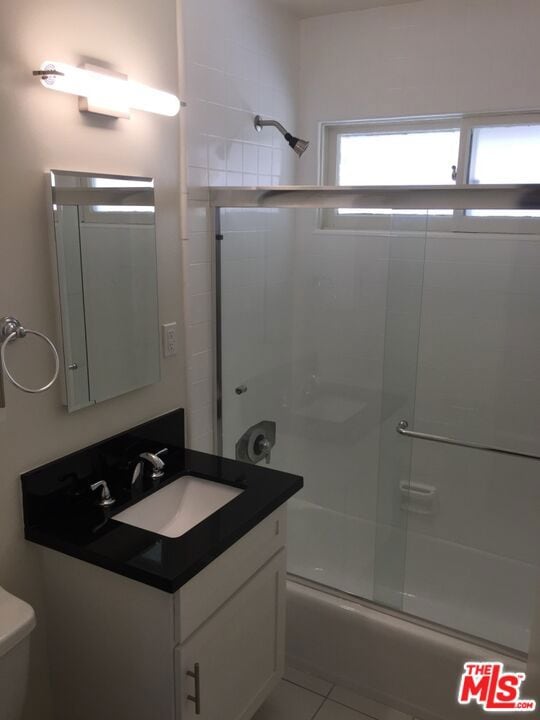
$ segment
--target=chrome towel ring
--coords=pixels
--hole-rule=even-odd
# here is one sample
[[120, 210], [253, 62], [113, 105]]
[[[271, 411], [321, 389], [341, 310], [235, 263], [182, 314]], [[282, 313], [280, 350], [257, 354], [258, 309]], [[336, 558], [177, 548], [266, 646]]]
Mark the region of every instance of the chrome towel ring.
[[[50, 388], [56, 381], [58, 377], [60, 368], [60, 363], [58, 351], [51, 340], [45, 335], [36, 331], [24, 328], [20, 322], [16, 319], [8, 316], [0, 319], [0, 358], [2, 370], [11, 382], [20, 390], [27, 393], [36, 394], [44, 392]], [[52, 380], [42, 387], [36, 388], [29, 388], [21, 384], [13, 377], [6, 364], [6, 350], [8, 345], [16, 339], [23, 338], [29, 334], [42, 338], [49, 346], [53, 353], [55, 364], [55, 368]]]

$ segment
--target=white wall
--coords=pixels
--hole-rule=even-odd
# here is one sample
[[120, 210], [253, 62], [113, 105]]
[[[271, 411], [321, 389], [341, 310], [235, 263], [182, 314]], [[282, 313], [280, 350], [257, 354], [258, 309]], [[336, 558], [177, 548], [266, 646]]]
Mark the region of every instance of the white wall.
[[[298, 161], [277, 131], [268, 128], [258, 136], [253, 126], [253, 116], [258, 113], [279, 120], [292, 129], [296, 126], [299, 22], [284, 9], [266, 0], [183, 0], [184, 18], [186, 98], [188, 102], [187, 129], [188, 183], [191, 190], [201, 186], [226, 186], [286, 184], [294, 181]], [[212, 289], [211, 243], [205, 203], [191, 203], [186, 253], [189, 260], [188, 279], [189, 356], [190, 442], [195, 449], [208, 450], [212, 448], [213, 407], [212, 402], [214, 329], [212, 323], [213, 294]], [[260, 240], [261, 227], [252, 225], [253, 235], [244, 223], [242, 240], [254, 247]], [[242, 223], [233, 220], [229, 226], [238, 230]], [[273, 230], [269, 220], [265, 230]]]
[[[540, 22], [540, 5], [534, 0], [425, 0], [403, 5], [320, 17], [301, 21], [301, 64], [300, 127], [303, 135], [316, 140], [320, 121], [451, 113], [540, 108], [540, 82], [534, 70], [540, 57], [537, 33]], [[317, 154], [312, 152], [302, 165], [301, 183], [315, 182]]]
[[[103, 61], [141, 81], [177, 93], [177, 46], [175, 0], [125, 0], [107, 1], [59, 0], [44, 4], [23, 0], [0, 5], [0, 131], [3, 139], [0, 175], [1, 278], [0, 287], [0, 315], [14, 314], [28, 326], [47, 333], [58, 342], [54, 313], [54, 292], [51, 271], [43, 173], [50, 168], [154, 176], [156, 180], [158, 266], [161, 322], [177, 321], [182, 338], [181, 251], [179, 228], [178, 120], [138, 113], [129, 120], [107, 121], [80, 115], [74, 97], [45, 90], [30, 74], [45, 59], [58, 59], [76, 64], [87, 58]], [[7, 407], [0, 415], [0, 584], [33, 604], [38, 614], [38, 627], [33, 644], [30, 701], [26, 717], [42, 720], [50, 718], [45, 633], [41, 610], [41, 583], [37, 549], [23, 540], [19, 473], [185, 404], [183, 347], [180, 342], [178, 357], [162, 361], [162, 382], [70, 416], [61, 405], [59, 385], [43, 396], [25, 395], [7, 385]], [[12, 363], [19, 377], [38, 383], [47, 368], [43, 348], [28, 337], [12, 350]]]

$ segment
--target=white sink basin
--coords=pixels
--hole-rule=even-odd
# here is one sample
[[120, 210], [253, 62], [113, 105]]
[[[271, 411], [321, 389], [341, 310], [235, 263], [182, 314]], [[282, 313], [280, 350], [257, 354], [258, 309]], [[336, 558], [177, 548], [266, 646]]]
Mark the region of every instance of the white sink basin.
[[168, 537], [176, 538], [181, 536], [241, 494], [243, 490], [197, 477], [185, 475], [155, 493], [114, 517], [117, 521]]

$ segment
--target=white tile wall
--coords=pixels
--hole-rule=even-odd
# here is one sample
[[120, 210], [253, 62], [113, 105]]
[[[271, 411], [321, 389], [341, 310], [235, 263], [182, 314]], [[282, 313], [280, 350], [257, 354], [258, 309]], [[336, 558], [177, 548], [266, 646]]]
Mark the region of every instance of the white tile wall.
[[[539, 62], [540, 50], [535, 31], [540, 25], [540, 5], [532, 0], [425, 0], [413, 4], [314, 18], [301, 22], [300, 134], [315, 139], [320, 121], [540, 108], [540, 83], [532, 68]], [[540, 423], [538, 388], [540, 345], [536, 319], [540, 310], [538, 240], [495, 236], [460, 236], [429, 238], [426, 257], [415, 425], [426, 430], [537, 451]], [[425, 598], [424, 612], [470, 629], [476, 622], [479, 633], [498, 628], [500, 641], [527, 646], [523, 627], [510, 627], [513, 618], [526, 626], [531, 605], [517, 607], [499, 591], [489, 587], [489, 573], [482, 573], [501, 557], [499, 571], [515, 575], [520, 597], [531, 600], [533, 563], [538, 562], [538, 529], [532, 513], [540, 500], [534, 464], [417, 443], [415, 447], [411, 480], [438, 488], [436, 511], [431, 515], [410, 514], [411, 538], [407, 554], [407, 589], [413, 603]], [[394, 318], [395, 300], [403, 305], [424, 263], [407, 262], [405, 255], [390, 271], [388, 305], [390, 324]], [[472, 619], [456, 610], [452, 619], [445, 604], [445, 577], [430, 570], [447, 566], [455, 591], [465, 593], [452, 601], [454, 608], [464, 607], [468, 584], [478, 587], [468, 603], [487, 608], [483, 627], [481, 613]], [[308, 185], [317, 181], [317, 153], [308, 153], [301, 167], [300, 182]], [[328, 364], [337, 373], [341, 359]], [[305, 242], [320, 242], [307, 234]]]
[[[529, 644], [531, 615], [534, 607], [538, 571], [534, 565], [513, 560], [453, 542], [443, 541], [410, 529], [407, 539], [404, 610], [412, 614], [527, 653]], [[462, 523], [467, 524], [468, 518], [463, 518]]]
[[[297, 430], [289, 456], [294, 469], [309, 478], [302, 496], [309, 502], [338, 513], [373, 521], [376, 513], [377, 483], [378, 432], [383, 374], [384, 345], [389, 245], [388, 238], [313, 232], [314, 212], [298, 211], [297, 242], [294, 275], [294, 301], [291, 312], [294, 319], [293, 336], [293, 369], [294, 413]], [[332, 406], [341, 411], [346, 415], [334, 415]], [[310, 407], [310, 397], [314, 397], [318, 404]], [[309, 531], [304, 543], [311, 542]]]
[[[187, 145], [188, 183], [189, 187], [288, 184], [294, 182], [297, 160], [276, 131], [268, 129], [257, 135], [253, 125], [253, 116], [258, 113], [275, 118], [292, 128], [296, 126], [299, 22], [284, 9], [265, 0], [183, 0], [187, 102]], [[213, 365], [210, 354], [214, 348], [212, 317], [212, 253], [210, 236], [211, 228], [204, 204], [191, 203], [189, 210], [188, 275], [190, 302], [188, 325], [190, 405], [188, 428], [190, 442], [199, 448], [212, 446], [208, 418], [212, 400]], [[256, 247], [260, 238], [252, 235], [249, 239]]]
[[[454, 113], [540, 108], [540, 81], [533, 69], [540, 61], [540, 47], [537, 40], [537, 30], [540, 23], [540, 4], [534, 0], [422, 0], [424, 1], [357, 12], [337, 14], [304, 20], [301, 24], [301, 60], [300, 131], [302, 135], [316, 139], [321, 121]], [[308, 153], [302, 165], [301, 183], [310, 184], [316, 180], [317, 153]]]

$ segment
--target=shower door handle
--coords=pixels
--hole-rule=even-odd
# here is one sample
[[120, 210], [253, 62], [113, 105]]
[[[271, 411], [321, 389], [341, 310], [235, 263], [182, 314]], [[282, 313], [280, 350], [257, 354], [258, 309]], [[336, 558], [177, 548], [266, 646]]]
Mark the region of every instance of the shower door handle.
[[473, 442], [462, 441], [448, 437], [414, 431], [409, 429], [408, 421], [402, 420], [398, 425], [396, 429], [397, 433], [401, 435], [409, 438], [461, 447], [522, 458], [536, 460], [540, 460], [540, 456], [499, 447]]

